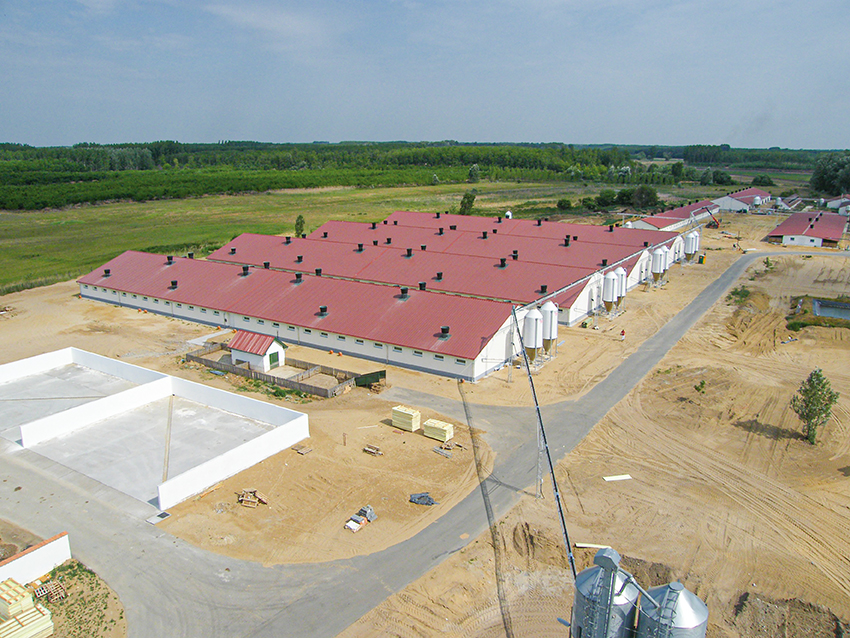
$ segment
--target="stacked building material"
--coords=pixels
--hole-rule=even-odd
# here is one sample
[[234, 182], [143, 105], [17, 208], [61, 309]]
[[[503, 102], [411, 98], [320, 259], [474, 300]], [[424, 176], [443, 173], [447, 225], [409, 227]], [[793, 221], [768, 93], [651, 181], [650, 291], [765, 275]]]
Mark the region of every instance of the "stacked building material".
[[32, 594], [13, 579], [9, 579], [0, 583], [0, 638], [45, 638], [53, 634], [54, 628], [51, 612], [40, 604], [34, 603]]
[[424, 422], [423, 429], [423, 434], [427, 437], [444, 442], [448, 441], [453, 438], [453, 425], [451, 424], [431, 418]]
[[392, 423], [394, 427], [410, 432], [414, 432], [420, 429], [420, 422], [421, 416], [419, 411], [414, 409], [399, 405], [392, 409]]

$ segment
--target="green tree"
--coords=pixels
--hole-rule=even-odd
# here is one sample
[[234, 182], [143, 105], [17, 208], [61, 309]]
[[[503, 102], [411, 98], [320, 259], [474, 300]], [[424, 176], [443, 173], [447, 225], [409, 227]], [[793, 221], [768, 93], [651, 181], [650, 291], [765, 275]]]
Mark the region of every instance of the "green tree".
[[475, 199], [475, 195], [470, 192], [466, 192], [463, 196], [460, 204], [459, 215], [471, 215]]
[[628, 188], [624, 188], [617, 193], [616, 202], [621, 205], [625, 206], [629, 206], [633, 204], [634, 189]]
[[617, 197], [617, 193], [612, 189], [603, 189], [597, 197], [597, 204], [601, 207], [607, 207], [613, 205], [616, 201]]
[[305, 220], [303, 215], [299, 214], [295, 221], [295, 234], [300, 237], [304, 232], [305, 224]]
[[713, 183], [717, 185], [732, 185], [733, 181], [729, 173], [724, 171], [718, 170], [713, 171]]
[[700, 176], [700, 185], [709, 185], [713, 184], [713, 172], [711, 168], [706, 168]]
[[570, 210], [572, 207], [572, 203], [570, 199], [566, 198], [562, 198], [557, 201], [556, 206], [559, 210]]
[[769, 175], [758, 175], [753, 178], [752, 182], [752, 186], [760, 186], [765, 187], [776, 186], [772, 179]]
[[671, 174], [675, 181], [679, 181], [683, 179], [684, 173], [684, 162], [677, 162], [671, 165]]
[[471, 183], [476, 183], [480, 181], [480, 169], [477, 162], [470, 167], [468, 175], [468, 181]]
[[832, 408], [838, 400], [840, 394], [832, 389], [829, 381], [824, 375], [820, 368], [816, 368], [800, 386], [796, 394], [791, 399], [790, 406], [804, 424], [804, 432], [809, 444], [815, 444], [818, 429], [829, 421]]
[[642, 184], [635, 189], [633, 196], [633, 203], [636, 208], [644, 208], [654, 206], [658, 203], [658, 198], [657, 191], [651, 186], [647, 184]]

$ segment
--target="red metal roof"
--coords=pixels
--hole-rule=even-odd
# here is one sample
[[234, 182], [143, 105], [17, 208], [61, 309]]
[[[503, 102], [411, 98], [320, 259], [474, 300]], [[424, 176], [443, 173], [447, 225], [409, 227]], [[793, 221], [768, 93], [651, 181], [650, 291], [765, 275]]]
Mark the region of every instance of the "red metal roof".
[[229, 343], [231, 349], [261, 356], [264, 356], [276, 339], [272, 336], [242, 330], [238, 330]]
[[768, 237], [795, 236], [807, 236], [832, 241], [841, 241], [848, 218], [838, 214], [823, 212], [800, 212], [793, 214], [787, 219], [781, 223], [770, 233]]
[[[395, 345], [424, 350], [467, 359], [474, 358], [510, 316], [512, 305], [502, 302], [411, 289], [407, 299], [401, 299], [398, 287], [306, 275], [299, 285], [291, 273], [251, 268], [248, 276], [242, 276], [242, 266], [176, 257], [170, 266], [162, 255], [127, 251], [77, 281], [81, 283], [251, 317]], [[450, 325], [451, 338], [444, 340], [439, 337], [441, 325]], [[320, 316], [320, 305], [328, 306], [328, 315]], [[104, 269], [110, 269], [110, 276], [104, 276]]]

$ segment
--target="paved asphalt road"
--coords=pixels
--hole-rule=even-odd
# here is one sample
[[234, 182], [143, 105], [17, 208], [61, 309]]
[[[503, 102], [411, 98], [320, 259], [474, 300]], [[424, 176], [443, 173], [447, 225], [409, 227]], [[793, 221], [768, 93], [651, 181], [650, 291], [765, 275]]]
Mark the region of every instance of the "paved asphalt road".
[[[393, 593], [400, 590], [466, 544], [461, 534], [474, 538], [488, 526], [480, 491], [476, 490], [429, 527], [407, 541], [371, 556], [311, 565], [287, 565], [268, 568], [206, 552], [173, 537], [144, 521], [157, 510], [12, 443], [0, 441], [0, 516], [46, 538], [67, 529], [74, 556], [101, 575], [119, 595], [125, 607], [130, 638], [225, 638], [265, 636], [333, 637]], [[744, 255], [605, 379], [579, 400], [544, 407], [543, 417], [554, 459], [570, 451], [613, 406], [622, 399], [735, 281], [752, 261], [767, 253]], [[534, 409], [493, 407], [470, 405], [474, 425], [487, 431], [487, 442], [498, 452], [493, 477], [485, 484], [496, 518], [503, 516], [519, 498], [517, 487], [533, 486], [536, 476], [536, 438]], [[393, 387], [386, 394], [390, 400], [425, 406], [464, 421], [462, 403]]]

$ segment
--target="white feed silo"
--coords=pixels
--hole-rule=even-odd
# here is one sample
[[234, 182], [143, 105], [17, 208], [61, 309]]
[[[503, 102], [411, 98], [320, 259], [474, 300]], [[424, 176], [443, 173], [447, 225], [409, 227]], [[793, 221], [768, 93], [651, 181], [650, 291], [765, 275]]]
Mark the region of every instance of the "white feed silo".
[[684, 242], [684, 248], [685, 256], [689, 262], [693, 257], [697, 250], [697, 233], [693, 231], [685, 235]]
[[558, 307], [551, 301], [546, 301], [541, 308], [542, 318], [542, 344], [544, 351], [548, 354], [552, 349], [558, 338]]
[[619, 568], [620, 555], [611, 548], [600, 549], [594, 558], [594, 566], [580, 572], [575, 581], [575, 595], [572, 613], [571, 635], [583, 638], [625, 638], [632, 635], [639, 589], [631, 582], [626, 582], [631, 576]]
[[708, 609], [704, 602], [688, 590], [679, 581], [651, 589], [647, 593], [658, 605], [653, 605], [645, 596], [641, 599], [636, 638], [653, 638], [662, 635], [672, 638], [704, 638], [707, 630]]
[[543, 315], [538, 309], [534, 308], [526, 314], [523, 325], [523, 341], [527, 355], [530, 361], [534, 361], [538, 350], [543, 346], [543, 329], [542, 325], [543, 319]]
[[665, 272], [669, 269], [672, 264], [672, 254], [670, 248], [665, 245], [661, 247], [663, 258], [663, 268]]
[[698, 252], [700, 248], [701, 238], [700, 232], [698, 230], [694, 230], [693, 233], [695, 237], [695, 252]]
[[626, 295], [627, 289], [627, 271], [621, 266], [613, 270], [617, 278], [617, 303], [618, 307]]
[[665, 269], [665, 259], [664, 252], [660, 247], [652, 253], [651, 270], [654, 281], [658, 282], [661, 278]]
[[633, 222], [630, 221], [626, 221], [624, 224], [624, 228], [633, 228], [634, 226]]
[[755, 196], [753, 200], [753, 204], [757, 207], [761, 206], [762, 202], [762, 198], [759, 196]]
[[603, 278], [602, 298], [606, 311], [610, 312], [618, 298], [617, 291], [618, 287], [617, 282], [617, 276], [613, 271], [609, 271]]

